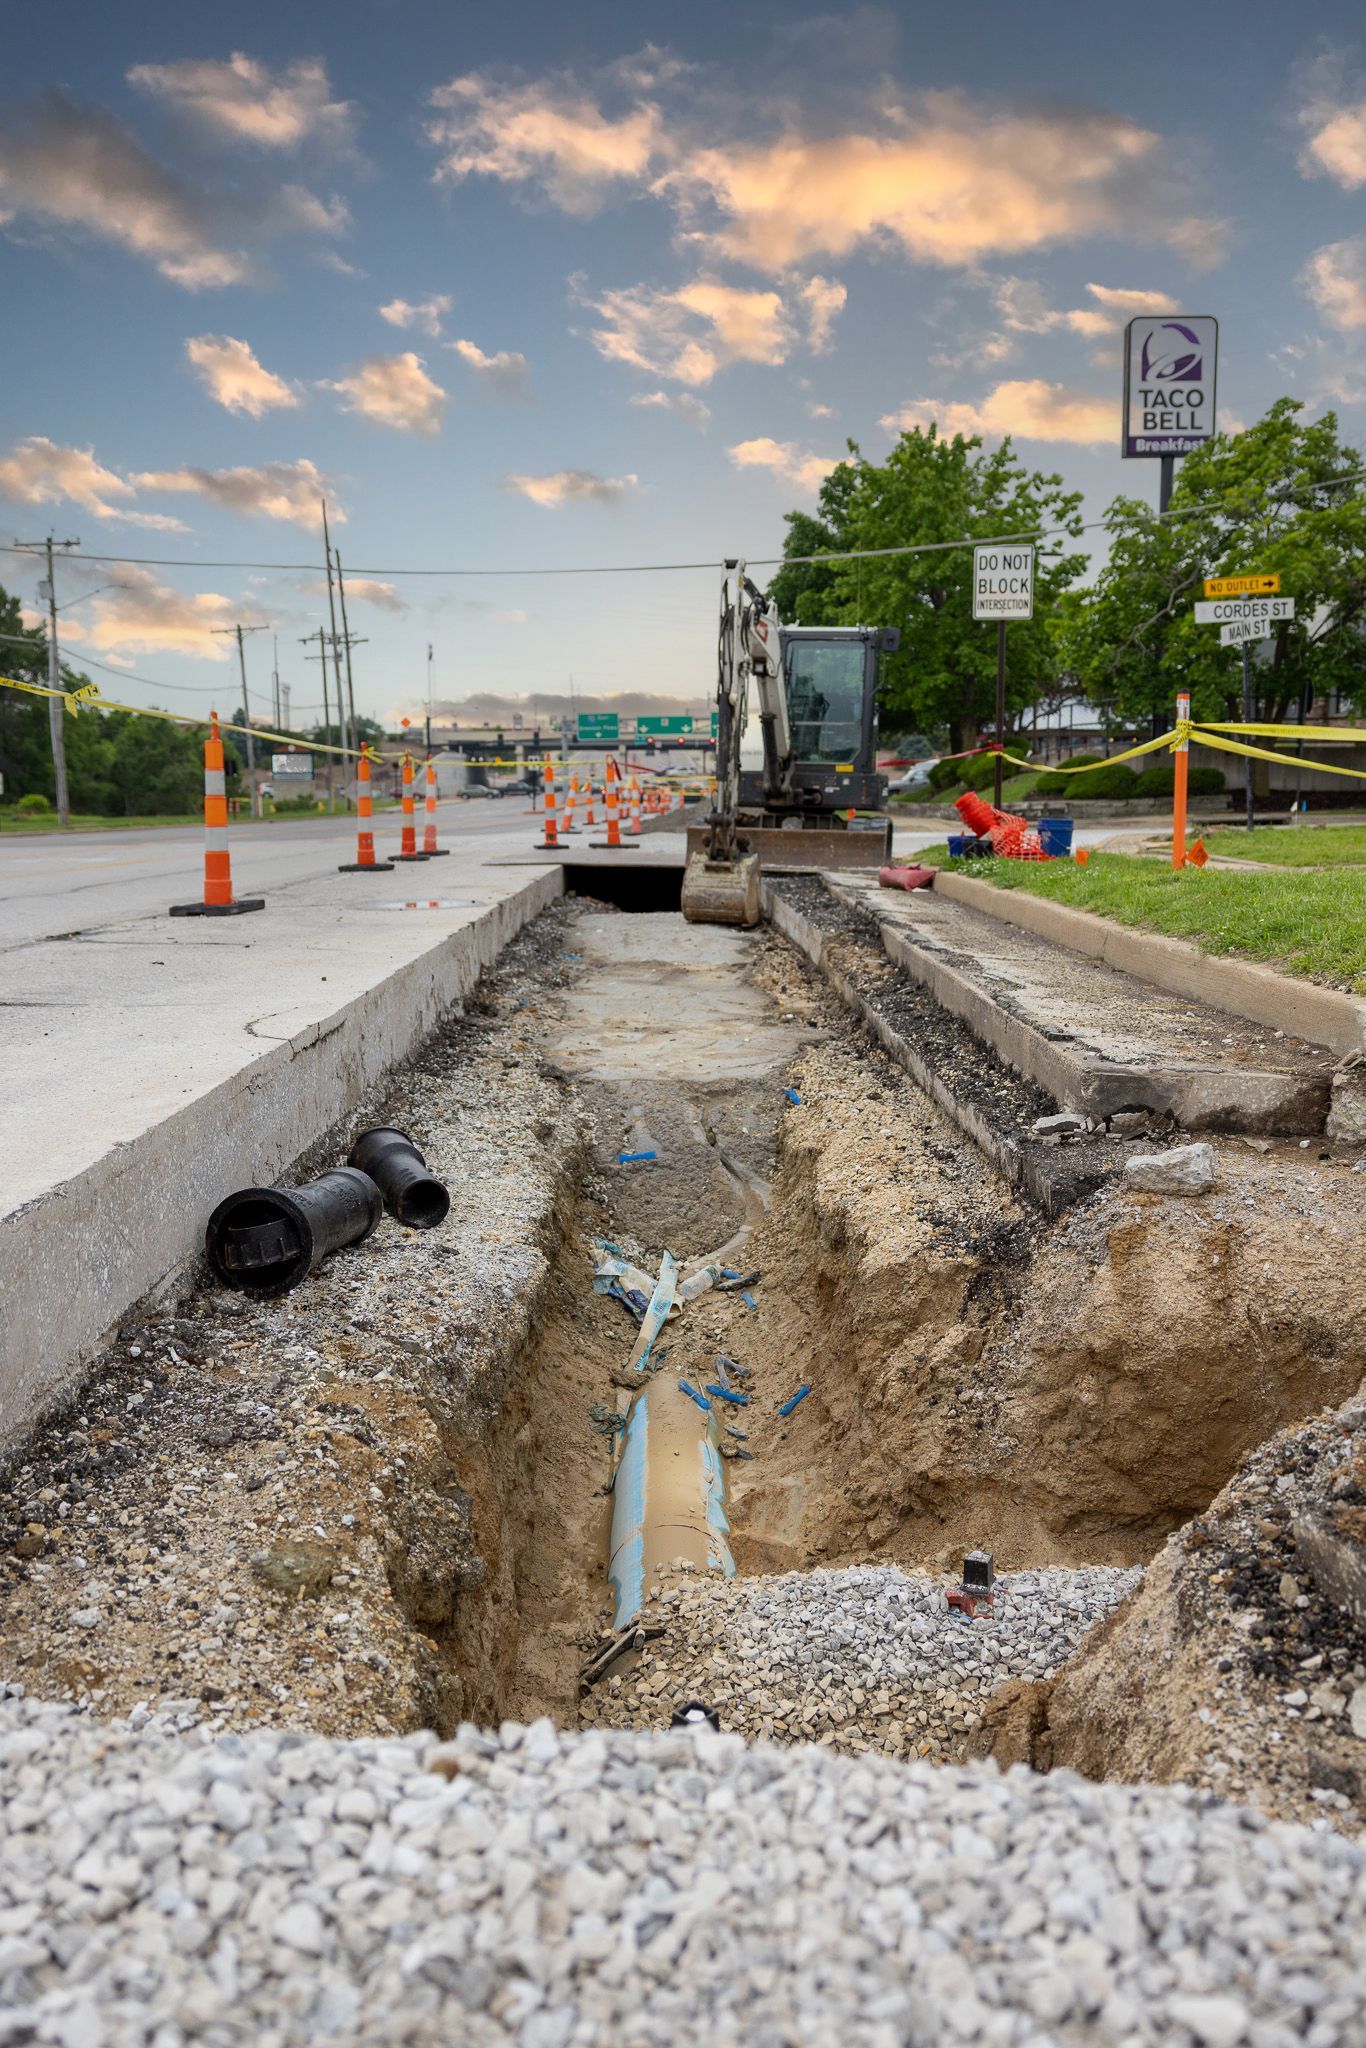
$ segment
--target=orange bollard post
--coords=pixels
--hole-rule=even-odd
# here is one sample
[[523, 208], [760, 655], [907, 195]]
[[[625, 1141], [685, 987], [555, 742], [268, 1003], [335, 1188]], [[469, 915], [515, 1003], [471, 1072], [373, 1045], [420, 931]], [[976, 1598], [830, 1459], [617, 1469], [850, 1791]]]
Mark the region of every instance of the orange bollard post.
[[340, 865], [338, 872], [392, 872], [392, 862], [376, 860], [373, 833], [373, 807], [371, 789], [371, 766], [368, 743], [363, 743], [358, 768], [357, 812], [358, 816], [358, 836], [357, 858], [354, 863]]
[[401, 863], [425, 861], [426, 855], [417, 849], [413, 789], [413, 765], [411, 753], [404, 753], [402, 772], [402, 814], [401, 849], [396, 858]]
[[587, 828], [596, 829], [596, 821], [594, 811], [594, 789], [591, 769], [585, 780], [586, 800], [586, 811], [584, 819], [584, 824]]
[[638, 779], [633, 774], [630, 785], [630, 833], [637, 837], [641, 832], [641, 795]]
[[609, 759], [605, 771], [606, 838], [602, 841], [591, 841], [591, 846], [613, 850], [636, 850], [622, 840], [620, 832], [618, 787], [619, 775], [614, 762]]
[[[1182, 739], [1175, 750], [1173, 834], [1171, 864], [1173, 870], [1182, 869], [1187, 863], [1186, 841], [1189, 743], [1188, 739]], [[1176, 702], [1177, 725], [1190, 719], [1190, 697], [1188, 693], [1179, 693]]]
[[212, 713], [209, 733], [204, 746], [204, 817], [205, 825], [204, 894], [201, 902], [170, 906], [170, 916], [229, 916], [264, 909], [265, 898], [233, 899], [227, 836], [228, 823], [223, 742], [219, 731], [216, 711]]
[[449, 854], [450, 849], [442, 849], [437, 844], [437, 781], [434, 758], [429, 754], [426, 765], [424, 815], [424, 833], [422, 851], [425, 857], [443, 857]]
[[556, 850], [558, 846], [555, 784], [552, 758], [548, 754], [545, 759], [544, 780], [544, 835], [542, 841], [537, 843], [539, 850]]

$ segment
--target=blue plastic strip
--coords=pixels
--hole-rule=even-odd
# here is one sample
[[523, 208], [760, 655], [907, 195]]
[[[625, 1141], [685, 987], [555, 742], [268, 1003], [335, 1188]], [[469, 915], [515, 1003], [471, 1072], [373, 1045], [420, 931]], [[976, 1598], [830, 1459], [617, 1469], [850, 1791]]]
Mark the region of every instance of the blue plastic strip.
[[696, 1405], [707, 1413], [712, 1413], [709, 1401], [702, 1395], [689, 1383], [680, 1379], [677, 1383], [680, 1390], [692, 1400]]
[[809, 1394], [812, 1390], [812, 1383], [803, 1383], [796, 1393], [778, 1408], [777, 1413], [781, 1418], [790, 1414]]
[[719, 1384], [707, 1384], [705, 1390], [707, 1394], [717, 1397], [733, 1405], [740, 1406], [748, 1406], [751, 1399], [748, 1395], [737, 1393]]

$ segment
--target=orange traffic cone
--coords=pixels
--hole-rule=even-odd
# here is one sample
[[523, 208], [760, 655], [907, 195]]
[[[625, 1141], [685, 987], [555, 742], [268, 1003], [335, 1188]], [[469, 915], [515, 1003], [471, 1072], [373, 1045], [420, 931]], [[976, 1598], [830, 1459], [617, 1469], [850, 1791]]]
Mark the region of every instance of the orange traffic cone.
[[570, 779], [562, 831], [562, 836], [567, 837], [578, 832], [579, 828], [575, 820], [575, 811], [578, 794], [578, 775], [572, 775]]
[[264, 898], [233, 900], [227, 834], [228, 822], [223, 745], [214, 711], [204, 749], [205, 796], [204, 800], [205, 844], [204, 896], [201, 902], [170, 906], [170, 916], [227, 916], [264, 909]]
[[619, 776], [615, 762], [609, 759], [606, 764], [605, 773], [606, 839], [602, 841], [590, 841], [592, 847], [616, 850], [636, 850], [622, 839], [620, 833], [618, 785]]
[[545, 759], [544, 782], [544, 837], [538, 844], [539, 850], [557, 850], [559, 843], [557, 832], [556, 799], [552, 758], [548, 754]]
[[436, 819], [437, 807], [437, 780], [434, 759], [429, 755], [426, 763], [425, 818], [422, 851], [425, 857], [445, 857], [451, 850], [438, 848]]
[[413, 786], [413, 763], [411, 753], [404, 753], [402, 772], [402, 814], [401, 849], [396, 858], [399, 862], [416, 862], [428, 857], [417, 849], [416, 840]]
[[354, 863], [340, 865], [338, 872], [392, 872], [392, 862], [376, 861], [373, 834], [373, 808], [371, 790], [371, 764], [367, 742], [363, 743], [358, 768], [357, 808], [358, 822], [358, 837], [357, 858]]

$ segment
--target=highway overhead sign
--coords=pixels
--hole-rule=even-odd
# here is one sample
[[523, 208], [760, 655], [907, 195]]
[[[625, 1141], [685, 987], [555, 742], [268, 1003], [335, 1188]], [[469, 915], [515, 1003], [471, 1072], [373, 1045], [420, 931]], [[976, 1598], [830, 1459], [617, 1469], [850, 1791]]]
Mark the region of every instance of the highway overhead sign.
[[1253, 572], [1245, 574], [1204, 579], [1203, 592], [1205, 599], [1226, 598], [1241, 595], [1271, 595], [1280, 593], [1280, 576], [1278, 572]]
[[975, 620], [1032, 619], [1035, 558], [1034, 543], [990, 543], [975, 546], [973, 553], [973, 616]]
[[1121, 451], [1125, 457], [1186, 455], [1203, 445], [1214, 434], [1218, 323], [1212, 316], [1182, 316], [1145, 315], [1131, 320], [1125, 329], [1124, 394]]
[[1266, 597], [1230, 598], [1196, 602], [1194, 606], [1195, 623], [1222, 624], [1258, 619], [1278, 622], [1295, 617], [1295, 600], [1288, 597], [1272, 596]]
[[638, 717], [636, 723], [638, 735], [681, 736], [691, 735], [693, 730], [693, 718], [689, 715], [659, 716], [645, 715]]
[[1253, 619], [1225, 624], [1220, 627], [1220, 641], [1223, 646], [1237, 645], [1269, 638], [1272, 630], [1270, 621], [1266, 619]]
[[614, 713], [586, 714], [577, 714], [577, 738], [580, 743], [587, 741], [600, 741], [616, 743], [619, 739], [619, 715]]

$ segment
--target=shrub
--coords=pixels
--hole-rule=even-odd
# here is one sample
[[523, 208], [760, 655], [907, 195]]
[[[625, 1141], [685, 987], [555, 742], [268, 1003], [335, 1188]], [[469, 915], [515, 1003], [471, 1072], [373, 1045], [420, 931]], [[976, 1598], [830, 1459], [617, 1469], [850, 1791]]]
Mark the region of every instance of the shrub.
[[[1136, 777], [1134, 794], [1145, 797], [1168, 797], [1174, 794], [1174, 758], [1168, 754], [1157, 763], [1145, 769]], [[1188, 769], [1188, 795], [1209, 795], [1222, 793], [1225, 787], [1224, 775], [1217, 767], [1191, 764]]]
[[39, 815], [51, 812], [52, 806], [48, 798], [40, 792], [35, 791], [25, 795], [16, 802], [15, 809], [18, 815]]
[[[1060, 794], [1079, 778], [1062, 775], [1055, 771], [1046, 771], [1039, 777], [1035, 791], [1040, 794]], [[1101, 765], [1103, 757], [1087, 753], [1080, 753], [1068, 757], [1058, 765], [1061, 768]]]
[[1136, 794], [1136, 778], [1127, 764], [1120, 762], [1102, 762], [1077, 774], [1062, 775], [1055, 773], [1041, 776], [1036, 783], [1036, 793], [1042, 795], [1066, 795], [1079, 800], [1094, 798], [1125, 799]]

